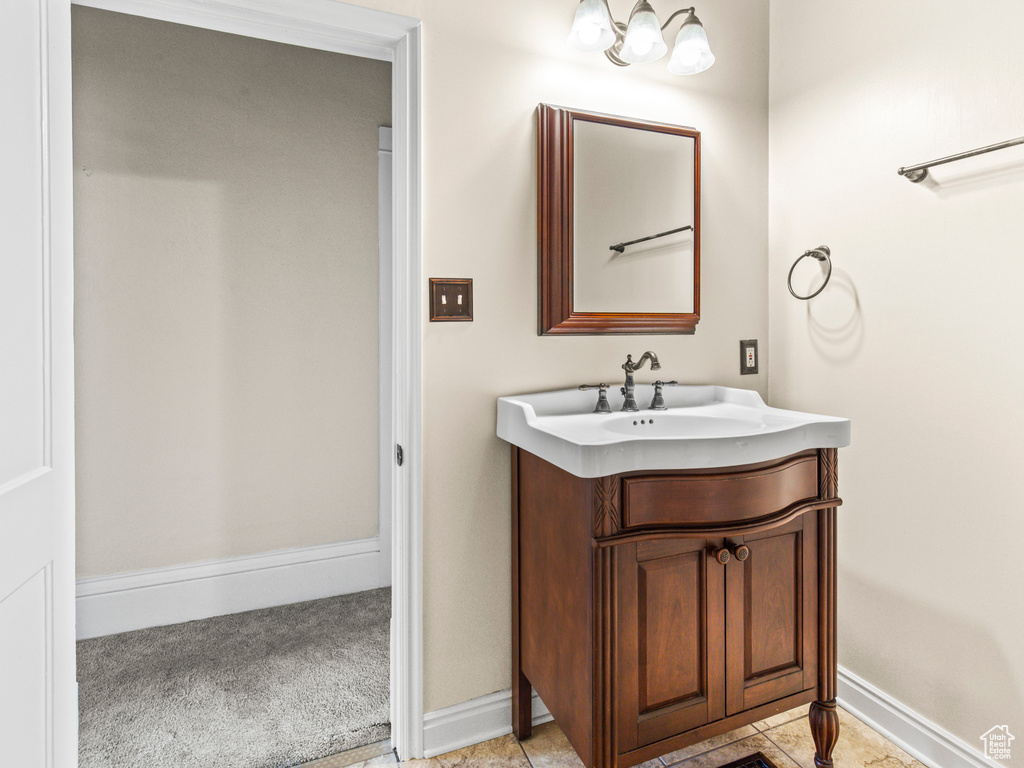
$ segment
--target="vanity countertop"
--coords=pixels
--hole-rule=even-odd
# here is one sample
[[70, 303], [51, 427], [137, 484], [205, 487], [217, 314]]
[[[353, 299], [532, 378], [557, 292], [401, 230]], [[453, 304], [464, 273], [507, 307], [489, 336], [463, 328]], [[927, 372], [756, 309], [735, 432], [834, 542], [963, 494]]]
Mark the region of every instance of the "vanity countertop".
[[[664, 389], [666, 410], [620, 411], [623, 399], [616, 387], [608, 392], [612, 413], [594, 413], [595, 392], [567, 389], [498, 398], [497, 436], [579, 477], [590, 478], [633, 471], [712, 468], [739, 466], [775, 459], [811, 449], [849, 446], [851, 427], [848, 419], [768, 407], [756, 391], [711, 385], [681, 385]], [[642, 404], [652, 401], [653, 385], [636, 385], [636, 401]]]

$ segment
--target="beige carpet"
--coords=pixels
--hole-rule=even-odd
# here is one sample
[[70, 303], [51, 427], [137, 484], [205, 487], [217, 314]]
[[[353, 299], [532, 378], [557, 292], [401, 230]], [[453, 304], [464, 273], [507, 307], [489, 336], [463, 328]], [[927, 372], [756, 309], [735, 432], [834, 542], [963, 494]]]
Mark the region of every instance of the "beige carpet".
[[284, 768], [389, 738], [389, 652], [390, 588], [361, 593], [86, 640], [78, 643], [78, 670], [80, 705], [80, 768]]

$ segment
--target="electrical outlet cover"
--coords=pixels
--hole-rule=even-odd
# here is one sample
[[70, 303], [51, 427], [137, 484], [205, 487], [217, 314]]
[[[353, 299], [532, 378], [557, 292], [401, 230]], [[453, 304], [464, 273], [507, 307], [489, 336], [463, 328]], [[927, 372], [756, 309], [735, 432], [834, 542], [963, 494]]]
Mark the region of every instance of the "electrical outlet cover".
[[758, 340], [740, 340], [740, 375], [753, 374], [759, 373], [759, 365]]

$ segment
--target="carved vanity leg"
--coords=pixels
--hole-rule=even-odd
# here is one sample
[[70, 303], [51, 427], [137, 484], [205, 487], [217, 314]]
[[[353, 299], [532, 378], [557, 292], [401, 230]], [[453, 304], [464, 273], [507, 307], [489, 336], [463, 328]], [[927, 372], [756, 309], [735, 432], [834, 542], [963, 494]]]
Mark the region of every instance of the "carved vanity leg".
[[832, 768], [833, 764], [832, 755], [833, 750], [838, 740], [840, 728], [839, 719], [835, 699], [827, 701], [815, 701], [810, 705], [809, 718], [810, 726], [815, 746], [815, 756], [814, 760], [816, 768]]
[[[816, 768], [833, 768], [832, 752], [838, 740], [840, 727], [835, 698], [837, 689], [837, 640], [836, 599], [837, 593], [836, 508], [830, 508], [818, 511], [819, 583], [819, 663], [818, 700], [810, 704], [809, 723], [816, 749], [814, 761]], [[837, 497], [837, 449], [821, 449], [819, 453], [819, 494], [823, 500]]]

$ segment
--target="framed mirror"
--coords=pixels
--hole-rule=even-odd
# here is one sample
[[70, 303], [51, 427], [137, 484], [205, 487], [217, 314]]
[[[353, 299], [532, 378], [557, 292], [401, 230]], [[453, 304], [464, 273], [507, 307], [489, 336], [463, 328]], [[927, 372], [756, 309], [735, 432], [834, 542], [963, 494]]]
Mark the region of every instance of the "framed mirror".
[[539, 329], [541, 335], [590, 334], [693, 334], [700, 315], [700, 132], [692, 128], [655, 123], [540, 104], [538, 109], [539, 129], [538, 164]]

